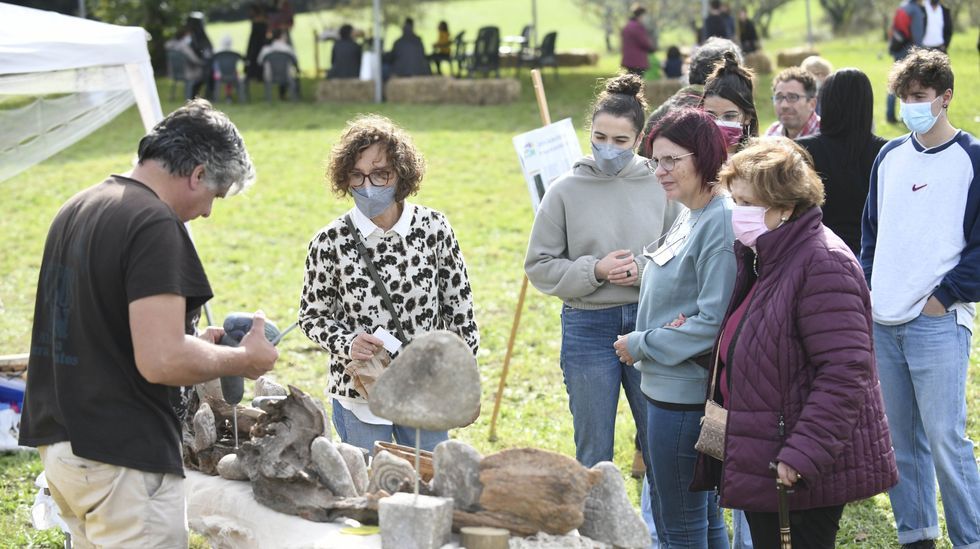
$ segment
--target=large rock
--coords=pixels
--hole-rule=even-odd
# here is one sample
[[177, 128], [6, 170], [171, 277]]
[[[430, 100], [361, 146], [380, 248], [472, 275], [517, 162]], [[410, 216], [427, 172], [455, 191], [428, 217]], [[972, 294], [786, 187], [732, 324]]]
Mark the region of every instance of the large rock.
[[397, 424], [431, 430], [442, 430], [469, 425], [480, 415], [480, 378], [477, 364], [472, 352], [459, 336], [452, 332], [441, 330], [422, 335], [401, 351], [388, 368], [377, 380], [369, 400], [370, 410], [376, 415], [388, 419]]
[[480, 505], [485, 511], [476, 514], [488, 513], [499, 521], [512, 531], [521, 532], [533, 532], [541, 530], [551, 534], [564, 534], [580, 526], [584, 519], [585, 500], [592, 486], [599, 480], [603, 473], [588, 470], [573, 459], [556, 453], [533, 449], [510, 449], [484, 458], [480, 463], [480, 478], [483, 488], [480, 498]]
[[478, 509], [482, 488], [479, 465], [482, 457], [474, 448], [462, 442], [455, 440], [446, 440], [435, 447], [433, 458], [435, 473], [432, 483], [433, 492], [438, 496], [452, 498], [455, 508], [468, 511], [474, 511]]
[[450, 535], [453, 517], [453, 509], [452, 500], [429, 496], [417, 496], [405, 493], [399, 493], [380, 500], [378, 512], [383, 549], [438, 549], [450, 541]]
[[345, 462], [353, 482], [354, 487], [358, 495], [362, 495], [366, 493], [368, 485], [368, 474], [366, 460], [366, 454], [361, 448], [345, 443], [340, 443], [335, 446], [343, 458]]
[[612, 462], [600, 462], [591, 469], [601, 474], [600, 480], [592, 487], [585, 501], [584, 521], [578, 529], [581, 535], [619, 547], [628, 548], [647, 548], [650, 544], [650, 534], [644, 521], [636, 512], [629, 501], [622, 475], [618, 468]]
[[333, 443], [323, 437], [317, 437], [311, 444], [310, 454], [313, 468], [319, 476], [321, 481], [333, 494], [343, 497], [353, 497], [358, 495], [357, 491], [345, 460]]

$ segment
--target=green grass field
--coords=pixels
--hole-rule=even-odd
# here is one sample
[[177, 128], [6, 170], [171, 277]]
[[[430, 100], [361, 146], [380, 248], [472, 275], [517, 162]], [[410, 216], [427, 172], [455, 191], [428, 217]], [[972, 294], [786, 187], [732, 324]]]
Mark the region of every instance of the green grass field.
[[[224, 108], [243, 133], [259, 173], [259, 182], [246, 195], [217, 203], [211, 218], [192, 223], [193, 233], [216, 295], [211, 305], [218, 320], [231, 311], [262, 309], [283, 328], [296, 318], [307, 243], [313, 233], [352, 205], [329, 194], [324, 183], [324, 159], [346, 120], [358, 113], [381, 112], [408, 129], [427, 158], [428, 172], [416, 201], [443, 211], [452, 222], [468, 262], [482, 338], [480, 361], [483, 385], [483, 415], [473, 426], [452, 433], [487, 454], [509, 447], [533, 446], [574, 456], [570, 418], [557, 360], [559, 347], [559, 301], [529, 289], [499, 418], [497, 442], [488, 442], [490, 414], [523, 275], [522, 262], [533, 214], [510, 137], [541, 125], [529, 80], [523, 73], [521, 100], [511, 105], [488, 107], [296, 103], [229, 105]], [[13, 179], [1, 182], [0, 233], [6, 235], [0, 254], [0, 355], [28, 351], [36, 280], [46, 229], [61, 203], [77, 191], [131, 165], [142, 130], [136, 110], [131, 110], [83, 141]], [[31, 530], [28, 507], [33, 501], [33, 479], [41, 470], [36, 457], [25, 455], [0, 456], [0, 547], [58, 547], [60, 534]], [[531, 17], [525, 1], [469, 0], [433, 5], [418, 25], [427, 44], [438, 19], [449, 19], [453, 32], [493, 22], [506, 34], [516, 34]], [[603, 56], [598, 67], [562, 70], [560, 81], [545, 80], [553, 120], [571, 116], [586, 151], [587, 135], [583, 118], [597, 81], [616, 72], [618, 56]], [[973, 34], [956, 34], [951, 55], [958, 82], [950, 113], [954, 125], [980, 135], [980, 94]], [[887, 496], [880, 496], [847, 508], [838, 540], [841, 547], [897, 547]], [[890, 64], [883, 42], [866, 35], [819, 42], [816, 48], [837, 67], [856, 66], [865, 71], [875, 85], [876, 107], [884, 103], [884, 80]], [[284, 341], [275, 377], [321, 396], [327, 356], [297, 332]], [[559, 49], [578, 47], [600, 50], [603, 36], [582, 18], [571, 0], [538, 0], [542, 31], [559, 29]], [[805, 35], [801, 0], [779, 11], [766, 49], [772, 55]], [[967, 399], [972, 413], [967, 428], [973, 440], [980, 440], [980, 369], [975, 348]], [[626, 475], [632, 458], [632, 427], [627, 411], [620, 414], [615, 460]], [[756, 96], [764, 128], [774, 118], [768, 96], [770, 76], [761, 75]], [[311, 36], [312, 29], [335, 23], [326, 16], [300, 15], [293, 36]], [[235, 45], [245, 44], [246, 24], [210, 25], [209, 31], [215, 43], [226, 32], [235, 36]], [[296, 39], [302, 67], [312, 68], [312, 39]], [[901, 134], [905, 128], [884, 124], [883, 108], [876, 111], [877, 131], [888, 138]], [[159, 81], [165, 113], [179, 105], [168, 99], [170, 83]], [[304, 98], [312, 97], [313, 81], [304, 80]], [[631, 480], [627, 487], [635, 497], [637, 486]], [[667, 33], [661, 45], [669, 38], [689, 33]]]

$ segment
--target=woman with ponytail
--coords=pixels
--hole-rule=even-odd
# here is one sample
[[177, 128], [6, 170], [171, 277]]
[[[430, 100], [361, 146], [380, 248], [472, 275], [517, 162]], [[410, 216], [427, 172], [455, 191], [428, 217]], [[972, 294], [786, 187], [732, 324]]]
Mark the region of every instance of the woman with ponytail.
[[612, 460], [615, 423], [621, 387], [625, 390], [642, 448], [646, 448], [646, 409], [640, 386], [640, 373], [631, 366], [620, 363], [612, 347], [618, 335], [634, 330], [641, 277], [649, 262], [641, 253], [646, 244], [656, 243], [677, 215], [678, 206], [669, 201], [648, 166], [647, 159], [634, 155], [645, 119], [642, 79], [634, 74], [623, 74], [607, 81], [587, 115], [591, 123], [591, 153], [574, 164], [572, 170], [551, 183], [536, 213], [524, 265], [529, 280], [539, 291], [562, 299], [562, 336], [560, 362], [574, 427], [576, 457], [585, 467]]
[[722, 60], [717, 63], [712, 75], [706, 82], [702, 102], [702, 109], [713, 117], [725, 137], [729, 155], [734, 154], [752, 137], [757, 137], [759, 133], [758, 115], [754, 103], [752, 74], [751, 70], [741, 65], [733, 52], [726, 52]]

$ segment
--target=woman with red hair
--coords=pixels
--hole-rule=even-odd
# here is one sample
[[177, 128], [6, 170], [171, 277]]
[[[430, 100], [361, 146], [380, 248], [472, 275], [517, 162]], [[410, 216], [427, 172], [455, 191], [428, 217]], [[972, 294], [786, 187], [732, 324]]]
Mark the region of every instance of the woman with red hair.
[[642, 276], [635, 332], [620, 337], [614, 346], [621, 361], [635, 366], [641, 373], [641, 389], [647, 401], [647, 432], [649, 457], [655, 483], [652, 492], [658, 496], [653, 508], [659, 514], [658, 533], [671, 548], [729, 548], [726, 526], [714, 498], [708, 491], [689, 492], [697, 455], [694, 446], [700, 432], [709, 375], [703, 364], [717, 335], [732, 292], [735, 278], [734, 235], [731, 221], [732, 199], [714, 183], [727, 154], [725, 139], [712, 117], [700, 109], [683, 109], [667, 115], [648, 135], [643, 146], [654, 171], [668, 198], [687, 207], [664, 236], [646, 246], [645, 254], [650, 260]]

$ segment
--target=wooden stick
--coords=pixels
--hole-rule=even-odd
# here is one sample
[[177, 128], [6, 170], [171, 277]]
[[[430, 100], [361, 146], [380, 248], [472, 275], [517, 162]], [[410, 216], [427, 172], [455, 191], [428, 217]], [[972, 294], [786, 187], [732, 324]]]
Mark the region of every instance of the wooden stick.
[[[525, 275], [523, 279], [505, 356], [495, 399], [488, 440], [494, 443], [497, 439], [496, 426], [500, 407], [514, 345], [521, 317], [524, 302], [529, 281]], [[539, 109], [539, 113], [544, 126], [552, 123], [539, 69], [531, 69], [531, 77]]]

